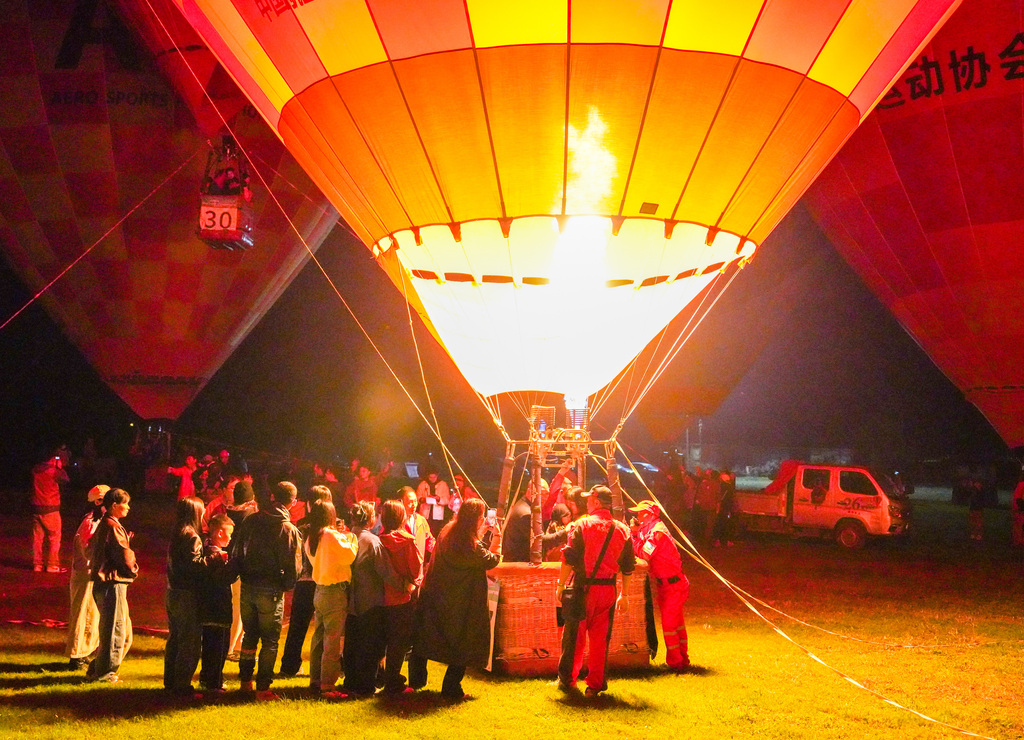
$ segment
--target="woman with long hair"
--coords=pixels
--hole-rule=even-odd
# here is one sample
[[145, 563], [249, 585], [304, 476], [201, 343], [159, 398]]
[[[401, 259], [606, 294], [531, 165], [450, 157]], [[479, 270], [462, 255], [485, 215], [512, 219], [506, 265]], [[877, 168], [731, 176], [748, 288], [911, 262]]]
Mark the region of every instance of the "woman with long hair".
[[166, 569], [168, 586], [166, 600], [169, 633], [165, 648], [164, 669], [164, 688], [178, 694], [192, 694], [192, 678], [198, 665], [201, 653], [202, 628], [199, 612], [199, 595], [204, 583], [203, 579], [206, 566], [201, 536], [204, 505], [198, 498], [188, 497], [177, 501], [176, 520], [168, 551]]
[[434, 660], [448, 665], [440, 694], [453, 699], [462, 699], [465, 695], [460, 683], [468, 666], [485, 667], [489, 655], [490, 625], [487, 602], [488, 583], [486, 572], [501, 563], [501, 545], [500, 530], [494, 529], [489, 551], [480, 541], [487, 527], [485, 516], [487, 506], [481, 499], [472, 499], [463, 503], [457, 515], [440, 533], [429, 571], [425, 577], [416, 617], [416, 633], [410, 665], [410, 687], [421, 688], [427, 683], [427, 660]]
[[377, 668], [385, 655], [386, 641], [383, 611], [385, 582], [401, 587], [402, 583], [395, 575], [388, 556], [378, 537], [371, 531], [376, 522], [374, 504], [368, 501], [359, 501], [350, 509], [351, 528], [357, 539], [358, 551], [352, 566], [352, 579], [349, 595], [343, 656], [345, 666], [344, 693], [370, 697], [375, 692]]
[[335, 685], [341, 674], [341, 652], [347, 614], [349, 588], [351, 579], [351, 565], [356, 557], [358, 547], [356, 537], [350, 533], [338, 531], [336, 509], [330, 499], [317, 499], [310, 504], [308, 535], [304, 544], [305, 554], [312, 566], [312, 577], [315, 587], [313, 602], [314, 612], [314, 629], [310, 652], [310, 688], [327, 697], [338, 697]]

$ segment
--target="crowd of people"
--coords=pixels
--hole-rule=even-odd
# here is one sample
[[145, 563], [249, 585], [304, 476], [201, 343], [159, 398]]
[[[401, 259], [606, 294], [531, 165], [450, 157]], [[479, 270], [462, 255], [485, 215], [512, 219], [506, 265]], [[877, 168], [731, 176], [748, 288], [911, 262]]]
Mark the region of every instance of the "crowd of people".
[[[629, 581], [638, 557], [648, 562], [647, 598], [648, 642], [655, 653], [653, 604], [659, 608], [668, 669], [681, 672], [690, 667], [685, 615], [689, 586], [669, 520], [703, 544], [732, 544], [731, 514], [736, 478], [729, 472], [668, 466], [654, 482], [659, 502], [646, 500], [629, 509], [628, 524], [611, 517], [612, 492], [602, 485], [581, 489], [571, 460], [565, 461], [550, 480], [532, 479], [511, 504], [503, 523], [460, 474], [449, 484], [433, 469], [426, 469], [416, 486], [387, 487], [392, 463], [372, 467], [357, 459], [342, 467], [313, 464], [305, 471], [264, 467], [255, 473], [224, 449], [216, 456], [185, 454], [181, 465], [166, 467], [178, 479], [175, 521], [166, 559], [168, 636], [164, 664], [164, 688], [177, 695], [197, 698], [225, 692], [225, 662], [238, 661], [239, 690], [272, 700], [274, 678], [298, 676], [310, 625], [309, 687], [317, 695], [331, 699], [411, 692], [426, 685], [429, 659], [447, 665], [441, 695], [458, 700], [467, 667], [484, 667], [491, 651], [487, 572], [502, 562], [560, 562], [556, 601], [562, 644], [557, 686], [570, 693], [584, 680], [588, 697], [606, 690], [605, 665], [615, 610], [629, 607]], [[122, 489], [98, 484], [87, 491], [90, 508], [75, 532], [70, 577], [70, 612], [66, 648], [70, 666], [101, 682], [120, 682], [119, 668], [134, 639], [126, 591], [140, 572], [129, 533], [121, 522], [130, 513], [131, 497]], [[68, 450], [62, 447], [33, 469], [33, 570], [60, 575], [60, 488], [67, 483]], [[971, 536], [980, 531], [978, 511], [991, 502], [993, 486], [964, 474], [953, 490], [970, 508]], [[1014, 544], [1024, 544], [1024, 484], [1019, 483], [1011, 502]], [[287, 592], [292, 592], [287, 639], [279, 652]], [[192, 684], [198, 669], [199, 693]]]
[[[481, 665], [489, 650], [486, 571], [500, 562], [501, 532], [492, 527], [487, 549], [480, 542], [488, 523], [484, 501], [458, 476], [451, 487], [430, 469], [416, 488], [405, 486], [382, 502], [379, 490], [392, 465], [388, 463], [375, 472], [355, 459], [341, 476], [329, 466], [312, 465], [302, 495], [292, 480], [272, 480], [275, 470], [251, 474], [245, 464], [234, 465], [227, 449], [215, 457], [186, 454], [181, 465], [166, 468], [179, 479], [174, 525], [166, 562], [168, 637], [164, 665], [164, 689], [190, 696], [198, 667], [200, 689], [210, 695], [224, 691], [224, 662], [238, 659], [240, 688], [264, 699], [273, 698], [271, 687], [275, 675], [294, 676], [300, 671], [303, 644], [313, 621], [309, 687], [327, 698], [411, 691], [425, 685], [427, 660], [441, 660], [449, 665], [441, 694], [462, 697], [461, 679], [468, 665]], [[68, 649], [71, 668], [84, 668], [97, 680], [119, 682], [119, 664], [131, 643], [131, 625], [125, 594], [139, 569], [121, 520], [130, 510], [126, 492], [99, 485], [88, 493], [92, 508], [76, 534]], [[34, 551], [54, 554], [40, 566], [59, 573], [59, 488], [66, 480], [58, 453], [45, 464], [47, 481], [35, 487], [51, 494], [37, 509]], [[275, 672], [287, 593], [292, 591], [290, 622], [279, 671]], [[409, 680], [401, 674], [408, 653]]]
[[[229, 450], [215, 457], [186, 455], [182, 465], [168, 468], [180, 481], [166, 563], [168, 636], [164, 664], [164, 688], [173, 694], [197, 698], [226, 692], [224, 665], [230, 658], [238, 661], [239, 690], [272, 700], [275, 677], [298, 675], [310, 623], [309, 689], [328, 699], [411, 692], [426, 685], [428, 660], [447, 665], [440, 693], [455, 700], [463, 696], [462, 679], [468, 667], [484, 667], [491, 651], [487, 572], [503, 561], [523, 556], [522, 502], [532, 502], [532, 489], [509, 512], [505, 539], [493, 511], [460, 475], [450, 485], [430, 469], [415, 488], [406, 485], [382, 498], [380, 486], [391, 465], [373, 471], [355, 460], [345, 482], [329, 468], [315, 467], [303, 492], [291, 480], [270, 481], [233, 464]], [[628, 607], [628, 581], [638, 552], [659, 565], [655, 579], [670, 667], [683, 671], [688, 664], [682, 609], [688, 587], [675, 546], [651, 502], [637, 510], [632, 528], [610, 517], [611, 491], [602, 485], [585, 492], [574, 484], [574, 471], [566, 464], [549, 484], [542, 481], [545, 534], [541, 540], [547, 559], [562, 562], [559, 594], [568, 585], [559, 617], [564, 627], [559, 686], [569, 691], [586, 678], [588, 695], [605, 690], [604, 665], [614, 609]], [[130, 510], [130, 496], [122, 489], [99, 485], [88, 491], [91, 508], [75, 534], [67, 650], [71, 667], [105, 682], [120, 682], [119, 668], [133, 640], [126, 590], [139, 573], [130, 535], [121, 522]], [[292, 592], [287, 641], [279, 652], [287, 592]], [[529, 559], [530, 531], [526, 530], [525, 559]], [[60, 460], [50, 459], [50, 467], [59, 471]]]

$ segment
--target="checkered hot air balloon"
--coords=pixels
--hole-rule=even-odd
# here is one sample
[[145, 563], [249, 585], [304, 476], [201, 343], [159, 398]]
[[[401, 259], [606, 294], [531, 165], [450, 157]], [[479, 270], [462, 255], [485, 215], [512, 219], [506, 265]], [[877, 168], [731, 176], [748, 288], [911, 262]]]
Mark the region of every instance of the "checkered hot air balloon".
[[[196, 237], [200, 187], [214, 118], [209, 107], [200, 116], [207, 130], [198, 129], [193, 114], [153, 66], [153, 54], [102, 4], [22, 1], [5, 4], [0, 19], [4, 41], [0, 46], [0, 230], [5, 257], [33, 291], [43, 287], [94, 244], [92, 250], [41, 296], [44, 305], [114, 391], [142, 418], [176, 418], [285, 288], [309, 254], [265, 189], [254, 186], [255, 247], [243, 253], [213, 250]], [[227, 78], [208, 54], [207, 79], [251, 159], [266, 171], [270, 187], [312, 249], [316, 249], [338, 216], [256, 113], [222, 85]]]

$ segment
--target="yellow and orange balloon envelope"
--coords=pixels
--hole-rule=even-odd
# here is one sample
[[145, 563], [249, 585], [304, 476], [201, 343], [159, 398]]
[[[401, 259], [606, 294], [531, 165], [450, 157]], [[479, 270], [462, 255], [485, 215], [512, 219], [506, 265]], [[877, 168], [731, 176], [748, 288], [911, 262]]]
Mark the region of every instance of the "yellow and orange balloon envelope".
[[[603, 387], [720, 272], [748, 259], [956, 3], [952, 0], [674, 0], [291, 0], [175, 0], [193, 26], [420, 314], [476, 390], [483, 395], [519, 390], [553, 391], [582, 397]], [[565, 351], [588, 347], [586, 362], [566, 362]]]

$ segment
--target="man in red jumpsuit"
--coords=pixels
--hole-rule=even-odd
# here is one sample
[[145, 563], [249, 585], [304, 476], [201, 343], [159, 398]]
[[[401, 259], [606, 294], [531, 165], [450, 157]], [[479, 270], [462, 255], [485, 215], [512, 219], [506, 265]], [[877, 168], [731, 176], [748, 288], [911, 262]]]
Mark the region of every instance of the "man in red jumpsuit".
[[[562, 640], [562, 651], [558, 668], [560, 689], [570, 690], [574, 687], [583, 664], [584, 651], [589, 640], [588, 670], [586, 696], [595, 696], [606, 689], [605, 668], [615, 608], [628, 609], [628, 584], [636, 564], [629, 530], [624, 524], [613, 519], [611, 514], [612, 494], [606, 486], [596, 486], [582, 496], [587, 503], [589, 515], [573, 524], [564, 552], [556, 597], [561, 602], [569, 577], [576, 597], [583, 595], [582, 608], [574, 609], [563, 603], [564, 626]], [[616, 579], [622, 572], [622, 591], [617, 593]]]
[[689, 668], [688, 645], [684, 614], [684, 607], [689, 591], [689, 583], [681, 568], [681, 557], [668, 529], [660, 518], [661, 510], [655, 502], [646, 499], [628, 511], [638, 514], [639, 522], [635, 519], [631, 523], [633, 545], [638, 556], [649, 563], [649, 575], [660, 611], [667, 654], [666, 663], [671, 671], [682, 672]]

